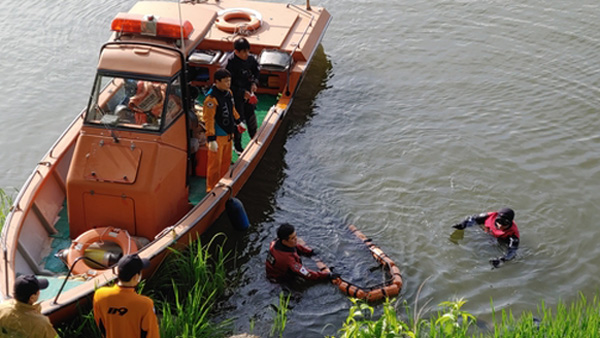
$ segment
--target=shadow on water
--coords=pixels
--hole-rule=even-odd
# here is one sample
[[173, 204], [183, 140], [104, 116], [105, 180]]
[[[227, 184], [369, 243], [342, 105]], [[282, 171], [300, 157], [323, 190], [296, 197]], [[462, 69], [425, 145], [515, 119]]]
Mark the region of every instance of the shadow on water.
[[[287, 176], [286, 172], [287, 166], [285, 159], [287, 153], [286, 146], [288, 139], [299, 133], [315, 114], [315, 100], [321, 90], [326, 89], [332, 66], [324, 51], [320, 45], [312, 62], [285, 118], [266, 152], [246, 184], [237, 196], [243, 203], [251, 224], [250, 229], [245, 232], [234, 231], [225, 213], [221, 215], [209, 230], [202, 235], [203, 242], [208, 242], [216, 233], [223, 232], [228, 236], [224, 247], [233, 252], [230, 277], [234, 280], [234, 288], [228, 298], [222, 301], [217, 312], [215, 320], [219, 321], [231, 317], [240, 317], [243, 312], [244, 316], [236, 326], [235, 331], [253, 331], [247, 325], [253, 326], [249, 321], [257, 322], [256, 334], [269, 332], [272, 322], [270, 303], [274, 303], [282, 289], [278, 286], [270, 284], [266, 279], [264, 273], [264, 253], [274, 233], [272, 226], [277, 208], [277, 196]], [[292, 293], [292, 302], [301, 296], [303, 288], [296, 288]], [[260, 324], [264, 318], [264, 323]]]
[[319, 46], [312, 62], [285, 118], [264, 155], [245, 185], [237, 196], [243, 203], [251, 224], [251, 228], [246, 233], [233, 230], [226, 215], [222, 215], [202, 237], [208, 239], [218, 232], [227, 232], [229, 245], [235, 244], [239, 242], [240, 246], [235, 246], [238, 250], [247, 246], [253, 242], [254, 237], [260, 229], [262, 223], [272, 221], [271, 216], [276, 208], [276, 194], [286, 177], [285, 169], [287, 168], [285, 161], [286, 150], [285, 145], [288, 138], [299, 132], [315, 113], [313, 109], [314, 100], [320, 91], [325, 89], [330, 70], [332, 66], [324, 51], [322, 46]]

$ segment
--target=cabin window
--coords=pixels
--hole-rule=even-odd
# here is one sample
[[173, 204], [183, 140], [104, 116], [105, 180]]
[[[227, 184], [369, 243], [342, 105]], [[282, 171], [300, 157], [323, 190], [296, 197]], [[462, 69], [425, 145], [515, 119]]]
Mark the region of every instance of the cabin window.
[[85, 121], [89, 124], [96, 124], [105, 126], [156, 131], [171, 124], [182, 111], [181, 88], [178, 78], [170, 82], [138, 79], [105, 75], [98, 75], [87, 112]]

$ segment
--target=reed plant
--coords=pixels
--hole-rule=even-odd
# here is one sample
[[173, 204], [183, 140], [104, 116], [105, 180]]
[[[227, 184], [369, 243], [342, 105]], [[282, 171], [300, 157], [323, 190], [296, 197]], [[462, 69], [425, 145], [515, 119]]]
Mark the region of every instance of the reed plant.
[[[214, 311], [216, 302], [223, 294], [227, 286], [227, 278], [225, 266], [229, 256], [217, 240], [226, 238], [223, 234], [216, 234], [208, 244], [203, 246], [200, 239], [190, 242], [189, 246], [183, 250], [171, 249], [171, 253], [163, 263], [155, 275], [146, 281], [142, 281], [138, 287], [139, 292], [149, 296], [154, 300], [158, 318], [161, 337], [223, 337], [230, 331], [231, 321], [227, 320], [219, 323], [213, 323], [208, 316]], [[100, 333], [96, 327], [91, 307], [80, 310], [79, 316], [57, 328], [61, 337], [100, 337]]]
[[342, 327], [339, 331], [342, 335], [339, 337], [346, 338], [395, 337], [407, 336], [408, 337], [415, 337], [414, 332], [410, 331], [409, 326], [400, 320], [393, 305], [395, 300], [386, 299], [383, 305], [383, 314], [377, 319], [373, 318], [374, 312], [374, 308], [362, 300], [350, 298], [352, 305], [349, 310], [349, 313]]
[[283, 333], [284, 333], [287, 321], [287, 313], [289, 310], [289, 305], [291, 294], [286, 295], [282, 291], [279, 296], [279, 304], [278, 306], [271, 304], [271, 305], [275, 312], [274, 322], [271, 329], [270, 336], [272, 337], [278, 333], [279, 337], [283, 337]]
[[159, 270], [148, 282], [148, 288], [154, 292], [159, 293], [161, 298], [172, 298], [174, 295], [173, 281], [176, 280], [177, 286], [180, 290], [191, 290], [198, 282], [207, 287], [203, 289], [208, 292], [201, 297], [207, 298], [214, 289], [217, 295], [221, 295], [227, 287], [227, 272], [226, 265], [230, 255], [224, 248], [224, 244], [226, 237], [222, 232], [214, 235], [210, 241], [205, 245], [203, 245], [201, 239], [191, 240], [186, 248], [182, 250], [173, 248], [169, 248], [170, 254], [161, 266]]
[[209, 315], [213, 309], [219, 297], [222, 296], [227, 286], [227, 278], [226, 263], [230, 255], [224, 251], [223, 243], [217, 243], [221, 239], [225, 242], [225, 235], [221, 233], [215, 235], [204, 247], [200, 239], [190, 242], [187, 248], [181, 251], [170, 247], [171, 253], [157, 275], [149, 283], [149, 290], [153, 290], [155, 297], [160, 296], [159, 305], [161, 316], [160, 323], [161, 337], [215, 337], [224, 336], [231, 325], [230, 319], [220, 323], [214, 323], [209, 319]]
[[219, 323], [212, 323], [209, 318], [212, 307], [217, 297], [217, 290], [209, 290], [207, 285], [200, 282], [195, 283], [191, 289], [185, 290], [179, 288], [173, 281], [173, 288], [175, 297], [174, 302], [166, 301], [161, 301], [161, 314], [160, 327], [161, 337], [223, 337], [229, 330], [230, 323], [226, 321]]

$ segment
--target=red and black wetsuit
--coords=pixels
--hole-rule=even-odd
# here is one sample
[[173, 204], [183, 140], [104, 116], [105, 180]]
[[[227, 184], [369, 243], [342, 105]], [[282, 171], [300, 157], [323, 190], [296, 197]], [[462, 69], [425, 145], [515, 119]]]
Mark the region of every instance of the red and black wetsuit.
[[516, 222], [512, 221], [512, 225], [508, 229], [504, 230], [498, 229], [495, 225], [496, 219], [498, 216], [498, 212], [488, 212], [490, 213], [485, 213], [472, 217], [472, 221], [480, 225], [482, 225], [485, 231], [504, 243], [508, 244], [508, 252], [500, 259], [507, 261], [514, 258], [519, 245], [519, 239], [520, 237], [518, 228]]
[[292, 280], [296, 277], [301, 277], [308, 280], [317, 280], [326, 279], [330, 276], [328, 272], [319, 272], [313, 271], [303, 266], [299, 253], [305, 255], [310, 255], [312, 252], [311, 248], [298, 244], [295, 248], [286, 246], [279, 239], [271, 242], [266, 262], [266, 268], [267, 278], [273, 282], [283, 282]]

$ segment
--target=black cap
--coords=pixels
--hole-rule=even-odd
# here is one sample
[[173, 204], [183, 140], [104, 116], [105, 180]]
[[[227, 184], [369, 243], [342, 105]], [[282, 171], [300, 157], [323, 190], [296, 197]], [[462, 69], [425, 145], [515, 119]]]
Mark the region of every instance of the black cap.
[[138, 254], [131, 254], [133, 255], [128, 255], [121, 258], [118, 263], [118, 278], [123, 281], [130, 281], [133, 276], [139, 273], [150, 265], [150, 260], [143, 258], [143, 259], [138, 256]]
[[511, 222], [514, 220], [514, 215], [515, 215], [513, 210], [509, 208], [503, 208], [498, 211], [498, 217], [505, 219]]
[[47, 288], [49, 284], [48, 280], [43, 278], [38, 279], [33, 275], [21, 275], [16, 278], [14, 286], [14, 293], [16, 299], [23, 302], [27, 302], [31, 296], [36, 293], [40, 290]]

